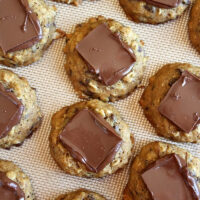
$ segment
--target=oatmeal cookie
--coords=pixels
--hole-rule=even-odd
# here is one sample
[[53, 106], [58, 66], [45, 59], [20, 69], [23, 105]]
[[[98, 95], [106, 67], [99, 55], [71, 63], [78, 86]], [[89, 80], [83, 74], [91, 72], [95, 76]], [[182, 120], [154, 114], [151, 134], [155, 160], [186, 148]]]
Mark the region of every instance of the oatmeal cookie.
[[[123, 168], [128, 162], [132, 154], [134, 140], [129, 128], [126, 123], [122, 119], [118, 111], [112, 106], [106, 103], [104, 103], [98, 100], [90, 100], [92, 101], [80, 102], [70, 106], [65, 107], [53, 115], [51, 123], [52, 128], [49, 139], [50, 141], [50, 147], [51, 153], [53, 157], [59, 166], [67, 173], [78, 176], [90, 178], [95, 177], [102, 177], [114, 173], [121, 168]], [[90, 110], [90, 111], [99, 116], [106, 121], [121, 139], [122, 140], [121, 144], [117, 150], [109, 163], [102, 169], [96, 172], [89, 170], [86, 165], [76, 159], [74, 159], [68, 149], [64, 146], [59, 137], [61, 133], [62, 133], [64, 129], [80, 111], [86, 110]], [[77, 138], [81, 138], [80, 142], [84, 136], [80, 136]], [[94, 142], [99, 139], [95, 139], [94, 141]], [[86, 119], [84, 123], [86, 123]]]
[[[131, 94], [134, 90], [140, 83], [142, 79], [147, 59], [145, 56], [143, 48], [144, 43], [138, 37], [132, 30], [130, 27], [126, 27], [119, 23], [111, 19], [107, 19], [101, 16], [95, 18], [90, 18], [88, 22], [81, 24], [77, 25], [75, 29], [74, 33], [69, 35], [67, 40], [67, 44], [64, 51], [66, 55], [66, 62], [65, 67], [68, 75], [75, 89], [78, 93], [81, 98], [94, 98], [99, 99], [106, 102], [110, 101], [113, 102], [120, 99], [124, 98]], [[102, 83], [99, 79], [97, 74], [93, 73], [89, 70], [88, 63], [81, 57], [76, 48], [77, 44], [87, 36], [93, 30], [102, 24], [106, 24], [112, 32], [119, 35], [121, 39], [124, 43], [124, 45], [129, 46], [130, 49], [135, 55], [136, 60], [131, 69], [124, 77], [115, 83], [111, 85], [106, 85]]]
[[[7, 184], [10, 183], [10, 187], [16, 188], [16, 190], [19, 196], [16, 197], [19, 197], [14, 199], [16, 199], [24, 197], [23, 199], [28, 200], [35, 200], [35, 195], [34, 195], [30, 180], [26, 174], [17, 166], [13, 163], [14, 162], [4, 160], [0, 160], [0, 175], [1, 185], [0, 187], [8, 182]], [[6, 199], [5, 200], [11, 199], [9, 196], [12, 190], [9, 190], [11, 191], [2, 188], [1, 192], [1, 198], [4, 193]], [[6, 182], [3, 181], [5, 180]]]
[[140, 100], [140, 103], [144, 111], [145, 115], [155, 129], [158, 135], [174, 140], [174, 141], [185, 142], [200, 143], [200, 127], [199, 125], [193, 130], [188, 133], [181, 130], [173, 123], [161, 114], [158, 110], [160, 104], [163, 99], [166, 95], [173, 84], [181, 77], [182, 71], [186, 70], [194, 75], [199, 76], [200, 74], [200, 67], [195, 67], [189, 64], [179, 63], [174, 63], [172, 64], [168, 64], [162, 67], [155, 75], [150, 78], [149, 83], [144, 92]]
[[[31, 11], [27, 10], [26, 12], [29, 13], [26, 17], [30, 15], [30, 11], [34, 13], [34, 20], [36, 15], [37, 16], [37, 20], [33, 26], [34, 28], [37, 24], [38, 26], [37, 21], [39, 23], [40, 31], [41, 31], [40, 40], [32, 45], [31, 47], [20, 50], [4, 52], [3, 49], [4, 48], [0, 49], [0, 64], [2, 64], [11, 67], [26, 66], [40, 59], [40, 58], [52, 42], [54, 40], [60, 37], [60, 35], [56, 30], [55, 20], [56, 12], [56, 7], [47, 5], [45, 0], [30, 0], [26, 1], [28, 2], [30, 8], [26, 9], [31, 9]], [[23, 22], [28, 24], [28, 18], [27, 18], [23, 20], [27, 20], [27, 21]], [[25, 32], [27, 32], [26, 28], [24, 23], [24, 28]], [[30, 47], [30, 42], [26, 44]], [[20, 30], [20, 27], [15, 27], [19, 29], [16, 30]], [[31, 42], [36, 39], [32, 38]], [[3, 45], [8, 45], [8, 41], [6, 44]], [[5, 16], [8, 13], [4, 13]], [[21, 13], [17, 13], [20, 15], [21, 17]], [[6, 35], [6, 32], [2, 34]], [[8, 24], [7, 26], [12, 26]], [[3, 28], [1, 31], [4, 30]], [[28, 33], [31, 34], [33, 33]], [[13, 37], [14, 39], [14, 34]]]
[[81, 199], [87, 200], [91, 200], [89, 199], [96, 200], [106, 200], [105, 198], [98, 194], [84, 189], [82, 189], [72, 192], [62, 195], [55, 199], [58, 200], [83, 200]]
[[165, 9], [167, 8], [161, 8], [154, 5], [152, 5], [142, 0], [119, 0], [120, 3], [122, 7], [130, 19], [138, 23], [143, 22], [141, 23], [158, 24], [163, 23], [168, 21], [173, 20], [182, 15], [184, 12], [194, 0], [182, 0], [180, 4], [177, 7], [173, 8]]
[[[37, 100], [36, 93], [35, 89], [31, 87], [26, 79], [22, 77], [20, 77], [16, 74], [9, 70], [4, 69], [0, 69], [0, 83], [2, 88], [1, 91], [2, 93], [2, 89], [6, 91], [9, 95], [13, 95], [19, 102], [23, 107], [23, 111], [19, 120], [20, 121], [13, 126], [9, 128], [11, 129], [2, 137], [1, 136], [0, 143], [0, 147], [8, 149], [12, 146], [18, 146], [22, 144], [27, 137], [31, 136], [31, 135], [39, 126], [41, 122], [42, 116], [41, 111], [38, 105]], [[5, 122], [1, 122], [1, 127], [2, 125]], [[9, 126], [9, 122], [6, 122]], [[6, 109], [4, 108], [0, 107], [2, 108], [0, 109]], [[8, 109], [9, 111], [9, 108], [5, 108]]]
[[192, 44], [200, 54], [200, 0], [196, 0], [196, 1], [193, 6], [190, 13], [189, 24], [188, 23], [189, 29], [189, 34], [190, 40]]
[[134, 160], [131, 168], [131, 172], [129, 181], [125, 189], [123, 196], [123, 200], [152, 200], [152, 198], [143, 180], [142, 179], [141, 175], [145, 170], [149, 168], [150, 165], [159, 159], [162, 158], [167, 155], [174, 154], [178, 155], [180, 158], [184, 159], [187, 163], [187, 168], [196, 180], [197, 184], [200, 188], [200, 161], [199, 159], [192, 156], [189, 152], [174, 145], [160, 142], [154, 142], [152, 143], [147, 144], [149, 145], [144, 146], [139, 154]]

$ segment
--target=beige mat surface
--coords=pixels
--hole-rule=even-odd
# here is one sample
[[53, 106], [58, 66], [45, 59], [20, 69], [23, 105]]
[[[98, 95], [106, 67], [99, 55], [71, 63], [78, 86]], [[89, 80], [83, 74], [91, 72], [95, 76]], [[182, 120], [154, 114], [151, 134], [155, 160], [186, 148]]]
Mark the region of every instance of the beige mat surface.
[[[100, 193], [105, 196], [108, 200], [120, 200], [124, 188], [128, 179], [128, 167], [116, 174], [102, 179], [87, 179], [74, 177], [64, 174], [57, 166], [51, 157], [49, 151], [48, 142], [48, 138], [50, 130], [50, 120], [53, 113], [62, 107], [79, 101], [65, 72], [64, 68], [65, 56], [62, 51], [66, 41], [63, 39], [53, 44], [40, 61], [28, 67], [13, 70], [17, 73], [27, 78], [32, 86], [36, 87], [40, 105], [45, 116], [41, 128], [34, 134], [32, 138], [26, 141], [23, 146], [14, 148], [9, 151], [0, 149], [0, 158], [11, 160], [18, 164], [31, 178], [35, 193], [38, 200], [53, 200], [57, 195], [80, 188], [86, 188]], [[187, 28], [188, 12], [183, 15], [179, 20], [162, 25], [156, 26], [140, 24], [136, 24], [128, 20], [119, 5], [118, 0], [103, 0], [94, 2], [85, 1], [80, 7], [75, 7], [67, 5], [55, 3], [48, 1], [48, 3], [56, 5], [58, 9], [57, 20], [57, 27], [67, 32], [72, 32], [75, 25], [84, 21], [88, 18], [93, 16], [102, 15], [115, 19], [124, 24], [129, 26], [144, 40], [146, 53], [149, 59], [143, 82], [146, 85], [150, 76], [152, 75], [164, 64], [172, 62], [188, 62], [194, 65], [200, 66], [200, 56], [191, 46], [189, 42]], [[155, 135], [154, 130], [145, 118], [139, 105], [138, 101], [142, 93], [142, 89], [139, 89], [128, 98], [120, 101], [114, 104], [120, 111], [122, 115], [131, 128], [136, 140], [135, 147], [135, 154], [140, 150], [142, 146], [151, 141], [158, 140], [167, 141]], [[200, 145], [194, 144], [177, 144], [189, 150], [195, 155], [200, 157]], [[5, 66], [0, 66], [1, 69]]]

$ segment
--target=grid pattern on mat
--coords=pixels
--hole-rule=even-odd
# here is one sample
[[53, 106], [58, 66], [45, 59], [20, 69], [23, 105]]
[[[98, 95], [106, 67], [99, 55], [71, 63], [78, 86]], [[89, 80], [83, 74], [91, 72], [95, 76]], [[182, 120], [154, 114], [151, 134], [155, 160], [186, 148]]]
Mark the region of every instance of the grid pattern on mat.
[[[54, 42], [41, 60], [31, 66], [13, 70], [18, 74], [27, 78], [32, 86], [36, 87], [40, 105], [45, 116], [41, 128], [35, 133], [31, 139], [26, 141], [23, 146], [14, 148], [9, 151], [0, 149], [0, 158], [11, 160], [20, 166], [30, 177], [38, 200], [53, 200], [57, 195], [80, 188], [86, 188], [100, 193], [110, 200], [120, 200], [124, 188], [128, 179], [128, 167], [114, 175], [101, 179], [89, 179], [79, 178], [64, 174], [57, 166], [49, 154], [48, 137], [50, 130], [50, 120], [53, 113], [62, 107], [77, 102], [79, 100], [73, 89], [71, 84], [65, 73], [64, 67], [65, 57], [62, 51], [65, 43], [64, 39]], [[118, 0], [102, 0], [93, 2], [86, 1], [79, 7], [75, 7], [48, 1], [48, 3], [56, 5], [58, 9], [57, 20], [57, 27], [67, 32], [72, 32], [76, 24], [84, 21], [90, 17], [101, 15], [117, 20], [122, 23], [131, 27], [144, 40], [146, 53], [149, 58], [148, 65], [145, 74], [143, 84], [147, 84], [149, 76], [153, 75], [163, 64], [174, 62], [188, 62], [194, 65], [200, 65], [200, 57], [197, 53], [191, 46], [188, 39], [187, 23], [189, 11], [187, 12], [178, 20], [162, 25], [156, 26], [140, 24], [136, 24], [128, 20], [119, 5]], [[130, 126], [136, 140], [135, 147], [135, 155], [140, 150], [142, 146], [151, 141], [158, 140], [166, 141], [155, 135], [155, 132], [143, 115], [142, 110], [138, 103], [140, 97], [143, 89], [139, 89], [128, 98], [120, 101], [114, 104], [120, 111], [124, 118]], [[200, 145], [192, 144], [177, 144], [189, 150], [196, 156], [200, 156]]]

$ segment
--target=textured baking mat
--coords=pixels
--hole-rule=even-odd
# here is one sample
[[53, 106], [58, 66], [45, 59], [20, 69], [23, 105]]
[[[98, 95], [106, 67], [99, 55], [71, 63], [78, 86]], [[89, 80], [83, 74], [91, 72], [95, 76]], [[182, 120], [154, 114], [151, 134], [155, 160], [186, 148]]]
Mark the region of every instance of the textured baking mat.
[[[0, 149], [0, 158], [5, 159], [12, 160], [22, 168], [31, 178], [37, 200], [53, 200], [57, 195], [80, 188], [86, 188], [98, 192], [103, 195], [109, 200], [120, 200], [122, 196], [122, 192], [128, 180], [128, 167], [113, 175], [102, 179], [87, 179], [70, 176], [63, 173], [57, 166], [50, 155], [48, 143], [48, 138], [50, 130], [50, 122], [52, 114], [63, 106], [72, 104], [80, 100], [75, 93], [64, 69], [65, 56], [62, 51], [66, 40], [62, 39], [53, 43], [42, 59], [38, 62], [28, 67], [16, 69], [13, 70], [18, 74], [27, 78], [32, 86], [37, 89], [37, 93], [40, 105], [44, 114], [44, 119], [41, 128], [28, 140], [20, 147], [13, 148], [9, 151]], [[48, 1], [48, 3], [56, 5], [58, 9], [57, 20], [57, 27], [67, 32], [72, 32], [75, 25], [82, 22], [91, 17], [102, 15], [106, 17], [113, 18], [125, 25], [131, 26], [134, 31], [144, 40], [146, 53], [149, 59], [143, 82], [146, 85], [150, 76], [152, 75], [164, 64], [172, 62], [188, 62], [194, 65], [200, 66], [200, 57], [190, 44], [188, 38], [187, 24], [189, 12], [185, 13], [180, 19], [163, 25], [156, 26], [140, 24], [136, 24], [128, 20], [119, 5], [118, 0], [99, 0], [101, 1], [90, 2], [86, 1], [79, 7], [75, 7], [67, 5], [55, 3]], [[115, 103], [114, 105], [120, 110], [121, 114], [129, 125], [136, 139], [135, 146], [135, 154], [138, 153], [142, 146], [151, 141], [159, 140], [166, 141], [156, 135], [154, 130], [145, 118], [139, 105], [138, 101], [142, 93], [142, 89], [139, 89], [128, 98]], [[200, 157], [200, 145], [194, 144], [177, 144], [189, 150], [195, 155]]]

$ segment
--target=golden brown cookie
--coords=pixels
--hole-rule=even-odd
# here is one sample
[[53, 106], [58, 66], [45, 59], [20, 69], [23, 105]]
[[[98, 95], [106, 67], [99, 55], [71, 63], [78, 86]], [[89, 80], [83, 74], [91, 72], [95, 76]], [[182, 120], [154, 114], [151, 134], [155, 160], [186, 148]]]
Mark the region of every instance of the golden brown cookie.
[[[16, 184], [17, 184], [19, 188], [19, 190], [22, 190], [21, 194], [22, 193], [24, 193], [25, 200], [35, 200], [35, 195], [34, 195], [30, 180], [26, 174], [17, 166], [13, 163], [14, 162], [4, 160], [0, 160], [0, 170], [1, 178], [3, 177], [4, 179], [6, 178], [4, 176], [11, 180], [6, 180], [9, 181], [13, 181], [15, 185]], [[2, 184], [2, 180], [1, 180], [1, 184]], [[2, 177], [2, 172], [3, 174], [3, 176]], [[11, 185], [13, 184], [12, 182]], [[17, 186], [12, 186], [15, 187]]]
[[[128, 162], [132, 154], [133, 146], [134, 141], [133, 136], [128, 126], [122, 119], [118, 111], [112, 106], [106, 103], [104, 103], [98, 100], [93, 100], [89, 101], [81, 102], [63, 108], [59, 111], [53, 115], [51, 123], [51, 131], [49, 139], [50, 141], [50, 146], [51, 154], [61, 169], [68, 173], [72, 175], [91, 178], [94, 177], [102, 177], [114, 173], [121, 168], [123, 168]], [[86, 165], [80, 162], [76, 159], [74, 159], [68, 150], [63, 144], [60, 140], [59, 137], [65, 127], [75, 115], [83, 109], [87, 109], [91, 111], [105, 119], [115, 130], [117, 134], [121, 137], [122, 142], [112, 161], [108, 164], [101, 170], [95, 173], [89, 170]]]
[[82, 189], [72, 192], [62, 195], [55, 199], [58, 200], [84, 200], [82, 199], [87, 200], [107, 200], [104, 197], [98, 194], [84, 189]]
[[[107, 19], [101, 16], [95, 18], [89, 18], [88, 22], [77, 25], [75, 29], [74, 33], [68, 36], [67, 44], [64, 51], [66, 55], [66, 62], [65, 67], [68, 75], [75, 89], [78, 93], [81, 98], [94, 98], [99, 99], [106, 102], [110, 101], [114, 102], [115, 101], [129, 96], [140, 83], [142, 79], [146, 63], [147, 58], [145, 56], [143, 48], [144, 43], [138, 37], [132, 30], [130, 27], [126, 27], [112, 19]], [[76, 45], [88, 34], [94, 29], [98, 26], [103, 23], [107, 24], [107, 25], [112, 32], [119, 34], [124, 43], [131, 48], [134, 53], [136, 57], [136, 61], [133, 66], [131, 71], [120, 80], [114, 84], [109, 86], [103, 84], [98, 78], [97, 74], [93, 73], [89, 71], [88, 65], [84, 59], [80, 55], [76, 49]]]
[[33, 132], [37, 130], [37, 129], [41, 123], [42, 115], [40, 108], [38, 105], [37, 100], [36, 93], [35, 89], [31, 87], [26, 79], [22, 77], [20, 77], [16, 74], [9, 70], [4, 69], [0, 69], [0, 83], [4, 88], [5, 90], [9, 91], [21, 102], [24, 107], [22, 115], [20, 121], [14, 126], [12, 128], [7, 134], [6, 136], [0, 139], [0, 147], [8, 149], [13, 146], [18, 146], [22, 144], [27, 137], [30, 137]]
[[187, 168], [196, 180], [197, 184], [200, 188], [200, 160], [197, 158], [193, 157], [190, 153], [183, 149], [177, 147], [177, 146], [165, 143], [159, 142], [154, 142], [152, 143], [147, 144], [149, 145], [144, 146], [139, 154], [134, 160], [131, 168], [131, 172], [129, 181], [125, 189], [123, 196], [123, 200], [152, 200], [152, 198], [141, 176], [142, 173], [153, 163], [159, 159], [164, 157], [164, 156], [172, 154], [176, 154], [187, 162]]
[[190, 15], [188, 26], [189, 28], [189, 34], [190, 40], [192, 44], [196, 49], [199, 53], [200, 51], [200, 0], [196, 0], [191, 10]]
[[168, 64], [164, 66], [153, 76], [149, 79], [149, 84], [144, 91], [142, 96], [140, 100], [140, 103], [143, 109], [145, 115], [155, 129], [158, 135], [162, 136], [166, 138], [181, 142], [187, 142], [200, 143], [200, 133], [199, 124], [194, 130], [187, 133], [181, 130], [164, 116], [159, 113], [158, 108], [160, 103], [167, 93], [173, 84], [173, 83], [177, 81], [181, 75], [182, 71], [186, 70], [195, 75], [199, 76], [200, 72], [200, 68], [193, 66], [189, 64], [179, 63], [175, 63], [171, 64]]
[[39, 60], [44, 53], [47, 48], [49, 47], [53, 40], [57, 39], [60, 35], [56, 30], [55, 21], [56, 11], [56, 7], [47, 5], [46, 1], [42, 0], [28, 0], [29, 5], [32, 11], [36, 14], [40, 24], [42, 31], [42, 39], [38, 42], [32, 46], [23, 50], [20, 50], [6, 53], [6, 55], [0, 48], [0, 64], [2, 64], [11, 67], [27, 66], [36, 61]]
[[168, 21], [173, 20], [182, 15], [184, 12], [194, 0], [183, 0], [177, 7], [168, 9], [162, 8], [157, 7], [150, 4], [141, 0], [119, 0], [120, 3], [122, 7], [128, 16], [129, 18], [138, 23], [141, 23], [158, 24], [163, 23]]

